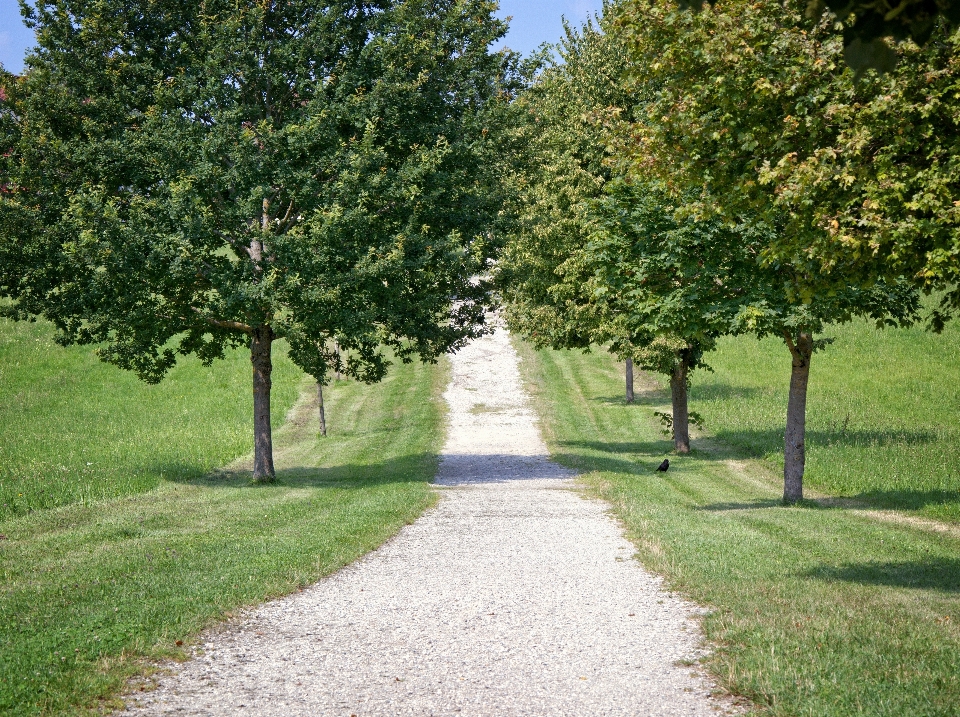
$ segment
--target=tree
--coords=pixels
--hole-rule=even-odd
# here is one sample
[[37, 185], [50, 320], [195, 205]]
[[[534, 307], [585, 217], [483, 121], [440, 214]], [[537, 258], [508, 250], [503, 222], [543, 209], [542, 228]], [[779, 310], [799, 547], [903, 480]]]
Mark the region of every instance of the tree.
[[767, 159], [760, 170], [759, 179], [774, 194], [779, 209], [820, 229], [800, 244], [792, 234], [771, 250], [771, 258], [805, 254], [820, 275], [848, 277], [863, 285], [881, 276], [889, 280], [903, 275], [927, 292], [940, 292], [940, 306], [932, 312], [931, 328], [938, 330], [960, 310], [960, 126], [960, 99], [956, 91], [960, 57], [960, 35], [939, 29], [923, 48], [906, 42], [897, 48], [901, 61], [889, 76], [862, 79], [853, 101], [838, 101], [835, 93], [826, 94], [820, 101], [821, 121], [832, 131], [818, 141]]
[[[843, 46], [829, 21], [810, 27], [800, 2], [780, 8], [744, 5], [731, 15], [718, 11], [687, 19], [687, 42], [700, 43], [704, 61], [688, 68], [714, 80], [697, 99], [702, 109], [712, 103], [716, 110], [698, 130], [697, 147], [689, 152], [708, 158], [711, 174], [727, 171], [753, 186], [741, 196], [761, 197], [766, 211], [781, 212], [793, 225], [768, 249], [770, 260], [792, 262], [803, 256], [810, 268], [799, 276], [802, 282], [852, 280], [865, 286], [880, 276], [890, 281], [902, 275], [927, 292], [943, 292], [941, 307], [932, 314], [932, 328], [939, 329], [960, 307], [960, 234], [957, 230], [960, 180], [955, 159], [960, 153], [960, 101], [955, 90], [960, 57], [960, 38], [947, 22], [930, 25], [923, 46], [907, 41], [897, 44], [898, 67], [886, 75], [867, 74], [855, 81], [853, 73], [843, 70]], [[642, 4], [635, 4], [623, 20], [630, 27], [644, 22]], [[813, 226], [816, 232], [793, 230]], [[749, 103], [750, 115], [741, 111]]]
[[470, 280], [484, 268], [492, 246], [486, 237], [499, 206], [498, 121], [518, 85], [513, 56], [486, 49], [506, 31], [487, 0], [336, 0], [318, 5], [304, 0], [259, 0], [255, 3], [103, 0], [48, 0], [21, 7], [37, 34], [38, 48], [19, 81], [4, 77], [4, 114], [17, 117], [4, 142], [13, 148], [4, 166], [3, 211], [19, 217], [14, 226], [5, 226], [0, 255], [0, 294], [14, 300], [3, 311], [16, 319], [42, 315], [55, 323], [62, 343], [98, 344], [101, 358], [157, 382], [181, 355], [196, 354], [207, 365], [233, 346], [249, 346], [253, 368], [255, 480], [273, 479], [270, 421], [271, 352], [274, 341], [286, 338], [292, 360], [322, 383], [334, 355], [318, 348], [335, 338], [348, 356], [342, 370], [364, 381], [381, 379], [391, 359], [430, 361], [481, 333], [489, 285]]
[[601, 196], [603, 186], [611, 175], [606, 148], [604, 121], [614, 121], [626, 98], [622, 82], [623, 58], [614, 35], [590, 22], [578, 30], [567, 25], [565, 38], [557, 48], [561, 61], [547, 64], [531, 87], [518, 98], [516, 109], [520, 119], [520, 143], [523, 148], [516, 176], [512, 213], [514, 220], [496, 274], [504, 299], [506, 320], [511, 330], [531, 340], [537, 347], [584, 348], [590, 346], [591, 306], [576, 283], [562, 281], [561, 276], [577, 269], [569, 260], [588, 239], [586, 203]]
[[[687, 394], [690, 372], [702, 365], [703, 353], [712, 347], [716, 336], [729, 330], [732, 314], [704, 308], [705, 314], [685, 315], [684, 292], [702, 291], [705, 284], [714, 286], [712, 276], [697, 265], [697, 245], [710, 230], [687, 223], [681, 230], [667, 207], [665, 194], [647, 182], [630, 185], [617, 181], [618, 165], [610, 150], [616, 145], [612, 136], [639, 102], [625, 90], [625, 57], [617, 36], [609, 31], [610, 5], [596, 27], [592, 22], [577, 31], [570, 28], [560, 50], [563, 63], [548, 67], [518, 104], [527, 114], [528, 158], [521, 176], [519, 221], [498, 268], [511, 328], [540, 347], [589, 349], [592, 344], [606, 345], [627, 367], [627, 402], [632, 400], [632, 366], [665, 374], [671, 383], [673, 436], [677, 452], [690, 451]], [[679, 275], [683, 287], [665, 298], [655, 294], [654, 287], [671, 287]]]
[[821, 50], [835, 48], [827, 57], [837, 58], [840, 45], [825, 22], [812, 32], [805, 28], [799, 2], [780, 6], [735, 1], [709, 13], [687, 14], [664, 2], [639, 0], [627, 4], [617, 23], [629, 40], [634, 91], [647, 99], [621, 152], [630, 157], [634, 176], [656, 176], [679, 206], [678, 217], [717, 218], [740, 235], [743, 246], [752, 246], [759, 260], [732, 328], [737, 331], [782, 337], [792, 357], [791, 386], [785, 433], [784, 499], [791, 503], [802, 498], [806, 390], [812, 353], [826, 344], [818, 335], [830, 324], [865, 315], [882, 324], [912, 322], [917, 312], [917, 293], [898, 276], [875, 277], [859, 284], [840, 273], [820, 273], [816, 259], [799, 247], [812, 247], [822, 231], [803, 211], [786, 212], [760, 174], [767, 165], [833, 136], [828, 110], [843, 102], [855, 102], [858, 90], [849, 71], [839, 72]]
[[[578, 29], [566, 25], [566, 36], [557, 49], [562, 61], [548, 64], [518, 102], [523, 157], [517, 172], [514, 217], [509, 239], [497, 268], [497, 280], [505, 300], [505, 313], [509, 327], [539, 347], [588, 349], [595, 339], [593, 306], [578, 277], [577, 257], [589, 234], [588, 202], [601, 196], [604, 184], [611, 178], [610, 157], [605, 135], [609, 126], [619, 123], [619, 115], [628, 98], [622, 83], [624, 57], [616, 36], [605, 27], [607, 2], [603, 17]], [[633, 402], [633, 366], [631, 357], [626, 356], [626, 402]]]
[[633, 180], [616, 178], [605, 186], [605, 197], [592, 205], [593, 224], [589, 241], [579, 250], [581, 275], [573, 279], [584, 286], [593, 305], [596, 322], [591, 335], [596, 342], [609, 342], [613, 353], [632, 360], [646, 370], [667, 375], [671, 389], [672, 412], [670, 419], [676, 452], [685, 453], [690, 451], [688, 393], [691, 373], [698, 368], [708, 368], [703, 356], [715, 347], [717, 337], [734, 331], [734, 319], [751, 299], [758, 272], [756, 244], [716, 219], [676, 219], [676, 206], [660, 185], [637, 178]]

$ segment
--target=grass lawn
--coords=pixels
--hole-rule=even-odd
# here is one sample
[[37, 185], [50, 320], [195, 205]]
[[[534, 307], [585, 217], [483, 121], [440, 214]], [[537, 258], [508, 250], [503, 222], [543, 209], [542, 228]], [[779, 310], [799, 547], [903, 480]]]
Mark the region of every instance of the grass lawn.
[[[163, 479], [180, 480], [196, 478], [249, 452], [252, 445], [252, 378], [248, 351], [236, 351], [207, 369], [193, 358], [185, 358], [159, 385], [146, 385], [130, 373], [99, 361], [89, 347], [57, 347], [50, 324], [14, 322], [0, 318], [0, 520], [29, 511], [80, 502], [100, 501], [154, 489]], [[302, 374], [278, 349], [276, 353], [272, 402], [274, 424], [278, 426], [298, 395]]]
[[[825, 335], [837, 337], [835, 343], [813, 357], [808, 401], [806, 485], [834, 495], [850, 497], [878, 507], [911, 510], [930, 517], [960, 522], [960, 327], [954, 321], [940, 337], [919, 329], [877, 331], [871, 323], [859, 322], [839, 327]], [[698, 372], [693, 378], [690, 407], [704, 415], [707, 431], [727, 444], [766, 459], [782, 471], [783, 435], [791, 359], [782, 341], [745, 338], [723, 339], [717, 352], [707, 357], [716, 373]]]
[[[377, 387], [342, 381], [325, 392], [329, 438], [318, 438], [311, 386], [301, 380], [305, 398], [294, 408], [291, 420], [274, 435], [278, 482], [253, 486], [243, 461], [211, 473], [207, 469], [220, 449], [205, 444], [218, 440], [216, 431], [199, 438], [181, 433], [189, 448], [182, 457], [168, 449], [164, 460], [181, 466], [155, 476], [152, 490], [102, 501], [75, 503], [8, 517], [0, 525], [0, 627], [0, 715], [72, 714], [116, 705], [128, 677], [150, 671], [150, 661], [183, 654], [176, 641], [191, 642], [202, 628], [246, 606], [290, 592], [344, 565], [383, 542], [435, 501], [429, 482], [434, 474], [444, 427], [441, 393], [447, 377], [441, 367], [399, 366]], [[159, 434], [135, 408], [116, 409], [125, 416], [130, 433]], [[204, 379], [194, 376], [190, 394], [205, 402]], [[245, 445], [239, 441], [228, 449], [233, 456]], [[108, 447], [100, 447], [102, 457], [113, 456]]]
[[[705, 635], [716, 647], [706, 665], [726, 688], [751, 700], [768, 715], [928, 717], [960, 714], [960, 526], [918, 519], [896, 522], [881, 513], [811, 502], [788, 508], [779, 503], [783, 479], [769, 462], [748, 458], [774, 446], [755, 425], [775, 430], [758, 405], [774, 405], [760, 386], [759, 367], [744, 402], [735, 401], [734, 374], [719, 367], [714, 386], [730, 386], [725, 398], [717, 388], [714, 408], [705, 411], [707, 428], [730, 440], [736, 425], [744, 437], [761, 440], [749, 449], [702, 438], [690, 456], [674, 456], [651, 413], [669, 406], [668, 395], [654, 382], [639, 392], [636, 405], [624, 404], [622, 370], [605, 353], [535, 352], [522, 345], [523, 369], [556, 460], [582, 471], [589, 490], [611, 502], [637, 548], [637, 558], [678, 590], [713, 610], [703, 621]], [[875, 397], [842, 409], [852, 413], [847, 431], [877, 432], [881, 413], [882, 399]], [[739, 344], [723, 348], [731, 364], [743, 348]], [[814, 383], [825, 374], [823, 358], [813, 365]], [[668, 454], [672, 465], [665, 475], [653, 471]], [[844, 443], [833, 455], [835, 461], [855, 448]], [[849, 491], [858, 495], [875, 489], [867, 482]], [[786, 382], [788, 366], [783, 362], [777, 380]], [[908, 369], [890, 368], [885, 376], [892, 377]], [[931, 421], [910, 431], [933, 430]], [[812, 451], [814, 464], [821, 446], [815, 442]], [[703, 395], [704, 383], [696, 383], [695, 394]], [[904, 392], [918, 390], [920, 378]]]

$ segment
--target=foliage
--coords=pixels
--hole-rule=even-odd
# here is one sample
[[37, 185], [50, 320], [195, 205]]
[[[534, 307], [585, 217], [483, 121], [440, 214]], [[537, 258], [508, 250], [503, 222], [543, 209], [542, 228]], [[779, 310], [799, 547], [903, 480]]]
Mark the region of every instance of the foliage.
[[[673, 416], [670, 412], [654, 411], [653, 415], [658, 418], [661, 425], [661, 435], [672, 438], [674, 437], [674, 425]], [[704, 430], [705, 423], [704, 418], [697, 412], [691, 410], [688, 414], [689, 423], [701, 430]]]
[[908, 276], [926, 291], [940, 293], [943, 301], [932, 313], [932, 327], [937, 330], [960, 308], [960, 177], [956, 158], [960, 155], [960, 99], [957, 91], [960, 66], [960, 34], [940, 32], [922, 49], [908, 42], [898, 48], [902, 61], [892, 76], [861, 83], [854, 102], [836, 102], [832, 96], [820, 101], [822, 121], [831, 131], [817, 141], [765, 160], [758, 178], [775, 193], [778, 206], [791, 215], [809, 222], [819, 230], [801, 242], [785, 237], [782, 245], [771, 249], [772, 258], [805, 253], [820, 273], [866, 284], [876, 277]]
[[677, 227], [665, 194], [652, 184], [631, 185], [618, 181], [610, 137], [633, 110], [634, 102], [624, 91], [624, 56], [616, 35], [607, 31], [613, 6], [607, 5], [599, 26], [589, 23], [578, 33], [569, 28], [561, 49], [562, 63], [548, 67], [518, 103], [527, 111], [528, 155], [519, 189], [519, 221], [497, 270], [507, 303], [509, 326], [538, 346], [583, 348], [602, 343], [622, 359], [631, 358], [643, 368], [671, 373], [679, 361], [694, 369], [718, 332], [728, 329], [731, 316], [720, 316], [715, 307], [695, 316], [687, 315], [682, 291], [693, 293], [714, 281], [701, 264], [688, 273], [697, 277], [667, 299], [656, 294], [698, 260], [686, 254], [699, 227]]
[[[853, 72], [842, 69], [842, 44], [826, 18], [812, 27], [805, 20], [800, 0], [780, 6], [735, 1], [698, 15], [680, 12], [663, 2], [629, 2], [618, 25], [631, 39], [635, 86], [650, 97], [644, 124], [636, 126], [633, 152], [638, 170], [664, 176], [674, 190], [696, 191], [700, 199], [693, 212], [718, 212], [734, 223], [753, 215], [777, 230], [763, 250], [763, 258], [804, 301], [825, 296], [851, 283], [868, 288], [880, 278], [892, 284], [904, 277], [926, 290], [953, 288], [960, 273], [956, 247], [956, 206], [958, 191], [953, 158], [957, 154], [954, 85], [956, 40], [940, 27], [922, 50], [908, 41], [897, 48], [903, 60], [892, 76], [869, 75], [855, 82]], [[946, 307], [958, 301], [951, 292]]]
[[[859, 74], [868, 68], [884, 72], [892, 71], [897, 63], [897, 53], [886, 43], [886, 38], [893, 38], [896, 42], [911, 40], [920, 45], [925, 45], [939, 26], [954, 31], [960, 23], [960, 3], [955, 0], [902, 0], [893, 4], [888, 0], [807, 0], [806, 17], [816, 19], [828, 12], [827, 21], [838, 19], [843, 22], [843, 55], [847, 64]], [[679, 0], [680, 8], [702, 10], [704, 0]], [[712, 7], [717, 0], [707, 0]]]
[[498, 121], [518, 83], [513, 55], [487, 50], [506, 31], [489, 0], [334, 0], [321, 6], [305, 0], [273, 0], [241, 5], [223, 0], [77, 3], [53, 0], [23, 6], [39, 42], [22, 78], [4, 80], [4, 116], [17, 118], [3, 143], [14, 146], [5, 165], [4, 211], [21, 219], [5, 229], [0, 248], [0, 294], [15, 299], [3, 312], [18, 319], [41, 314], [55, 323], [63, 343], [98, 343], [102, 358], [158, 382], [181, 354], [196, 354], [205, 364], [223, 356], [225, 348], [251, 343], [257, 393], [269, 390], [269, 351], [273, 338], [287, 338], [291, 359], [322, 382], [335, 355], [317, 349], [334, 337], [348, 357], [342, 370], [367, 382], [382, 379], [391, 355], [430, 361], [481, 332], [489, 286], [470, 279], [484, 268], [491, 249], [485, 236], [498, 211]]
[[582, 269], [576, 253], [587, 242], [589, 233], [588, 202], [601, 196], [602, 188], [609, 179], [607, 130], [617, 122], [626, 99], [622, 79], [624, 57], [615, 34], [607, 31], [605, 15], [599, 26], [588, 23], [577, 31], [567, 25], [565, 38], [558, 48], [561, 61], [547, 65], [516, 104], [520, 120], [520, 142], [525, 148], [516, 178], [515, 221], [497, 269], [497, 280], [504, 297], [506, 318], [511, 329], [539, 345], [581, 349], [590, 345], [595, 321], [594, 309], [580, 279]]
[[611, 350], [621, 358], [631, 357], [642, 368], [671, 376], [680, 360], [691, 370], [703, 365], [703, 355], [711, 349], [717, 337], [733, 330], [733, 319], [749, 299], [758, 272], [756, 246], [718, 220], [677, 219], [678, 204], [659, 185], [639, 179], [633, 181], [619, 179], [608, 183], [604, 197], [591, 205], [591, 236], [579, 254], [584, 276], [578, 279], [587, 287], [598, 318], [593, 340], [611, 343]]

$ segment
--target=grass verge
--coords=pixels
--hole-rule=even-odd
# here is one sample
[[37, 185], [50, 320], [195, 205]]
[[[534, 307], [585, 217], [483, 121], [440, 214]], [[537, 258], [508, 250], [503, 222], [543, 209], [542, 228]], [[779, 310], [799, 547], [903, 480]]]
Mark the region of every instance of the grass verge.
[[[812, 358], [806, 440], [808, 452], [805, 481], [810, 487], [879, 508], [907, 510], [935, 519], [960, 521], [960, 326], [952, 322], [941, 336], [917, 328], [876, 330], [871, 323], [857, 321], [827, 331], [836, 341]], [[706, 357], [716, 372], [696, 372], [691, 392], [691, 407], [705, 417], [707, 430], [728, 445], [737, 446], [753, 456], [762, 457], [781, 471], [783, 463], [783, 435], [791, 359], [782, 341], [743, 337], [721, 339], [718, 350]]]
[[74, 504], [6, 519], [0, 526], [0, 630], [0, 713], [20, 716], [85, 713], [120, 704], [116, 696], [130, 676], [149, 672], [151, 661], [184, 654], [177, 641], [189, 642], [205, 627], [243, 607], [293, 591], [332, 572], [383, 542], [435, 501], [428, 483], [435, 474], [443, 427], [441, 392], [447, 379], [442, 368], [400, 364], [382, 384], [369, 386], [343, 381], [325, 392], [329, 438], [318, 438], [312, 386], [301, 384], [305, 394], [275, 439], [278, 482], [253, 486], [242, 462], [205, 476], [170, 477], [148, 492], [93, 504]]
[[[0, 519], [72, 503], [101, 501], [151, 490], [165, 479], [186, 480], [196, 478], [247, 453], [252, 445], [252, 394], [249, 352], [237, 350], [207, 369], [194, 358], [184, 358], [159, 385], [147, 385], [130, 373], [99, 361], [89, 347], [60, 347], [53, 343], [53, 328], [47, 323], [25, 323], [0, 319]], [[274, 425], [279, 425], [296, 399], [303, 374], [277, 346], [272, 399]]]
[[[651, 414], [669, 401], [655, 383], [638, 392], [638, 402], [628, 407], [622, 400], [622, 372], [605, 353], [535, 352], [521, 344], [522, 365], [554, 456], [559, 462], [582, 471], [590, 491], [611, 502], [637, 548], [639, 561], [667, 578], [671, 586], [713, 610], [703, 620], [704, 633], [716, 648], [705, 664], [728, 690], [751, 700], [763, 714], [819, 717], [848, 715], [940, 717], [960, 714], [960, 532], [951, 526], [889, 522], [826, 500], [788, 508], [780, 503], [781, 477], [762, 461], [746, 459], [743, 449], [701, 439], [690, 456], [673, 456]], [[667, 454], [672, 464], [666, 475], [653, 472]]]

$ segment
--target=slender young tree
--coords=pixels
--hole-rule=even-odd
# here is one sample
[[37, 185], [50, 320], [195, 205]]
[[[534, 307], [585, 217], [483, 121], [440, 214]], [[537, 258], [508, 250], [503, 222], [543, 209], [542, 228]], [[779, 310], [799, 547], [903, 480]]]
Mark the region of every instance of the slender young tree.
[[240, 4], [223, 0], [41, 0], [21, 7], [38, 38], [22, 79], [3, 78], [2, 118], [14, 118], [5, 135], [3, 214], [17, 216], [0, 239], [0, 295], [13, 299], [2, 311], [18, 319], [44, 315], [57, 326], [61, 343], [97, 344], [101, 358], [135, 372], [146, 381], [159, 381], [180, 355], [195, 354], [208, 364], [235, 345], [249, 348], [253, 368], [255, 480], [273, 480], [270, 402], [273, 345], [284, 338], [294, 361], [323, 384], [331, 357], [316, 348], [335, 338], [349, 355], [342, 371], [367, 382], [381, 379], [389, 359], [431, 361], [481, 332], [489, 286], [470, 279], [484, 269], [492, 246], [486, 238], [499, 206], [499, 121], [516, 89], [513, 56], [487, 49], [506, 29], [487, 0], [262, 0]]
[[316, 385], [317, 387], [318, 409], [319, 432], [321, 436], [326, 437], [327, 433], [326, 417], [325, 412], [323, 390], [323, 386], [319, 381]]

